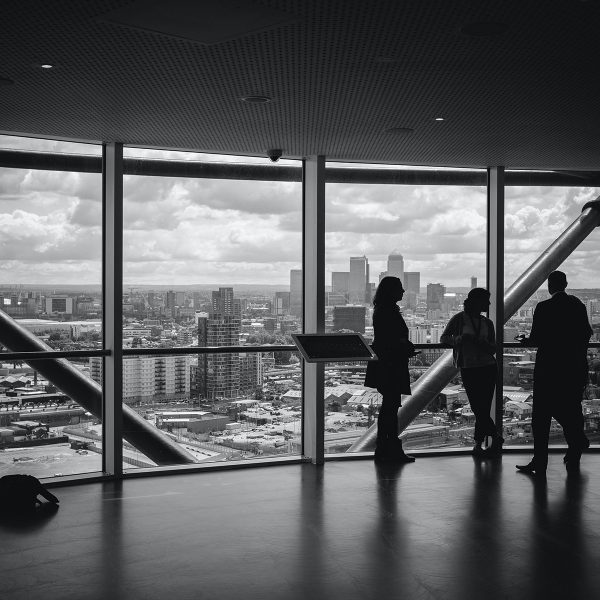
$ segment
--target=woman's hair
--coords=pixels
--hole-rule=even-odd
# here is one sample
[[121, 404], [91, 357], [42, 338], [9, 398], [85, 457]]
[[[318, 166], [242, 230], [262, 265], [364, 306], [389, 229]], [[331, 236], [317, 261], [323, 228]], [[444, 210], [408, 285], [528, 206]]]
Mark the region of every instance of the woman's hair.
[[380, 282], [375, 293], [373, 300], [373, 305], [375, 306], [385, 304], [391, 304], [395, 302], [394, 297], [394, 293], [398, 285], [402, 285], [398, 277], [390, 276], [385, 276]]
[[469, 291], [468, 295], [463, 304], [465, 311], [475, 310], [475, 306], [480, 302], [487, 302], [490, 297], [490, 293], [487, 289], [483, 288], [474, 288]]

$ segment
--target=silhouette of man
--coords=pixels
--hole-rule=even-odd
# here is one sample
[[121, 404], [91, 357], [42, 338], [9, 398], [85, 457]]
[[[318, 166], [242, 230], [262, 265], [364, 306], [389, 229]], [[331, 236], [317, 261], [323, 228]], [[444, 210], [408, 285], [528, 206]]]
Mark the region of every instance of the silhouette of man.
[[532, 429], [534, 440], [534, 458], [528, 465], [517, 465], [517, 469], [524, 473], [544, 475], [547, 467], [549, 434], [552, 416], [561, 425], [569, 448], [564, 458], [568, 472], [578, 470], [582, 451], [589, 447], [589, 441], [585, 435], [581, 403], [588, 376], [587, 349], [592, 332], [583, 303], [577, 297], [566, 294], [567, 281], [565, 273], [556, 270], [548, 276], [548, 288], [551, 298], [536, 305], [530, 336], [522, 339], [521, 344], [537, 347], [537, 351], [534, 374]]

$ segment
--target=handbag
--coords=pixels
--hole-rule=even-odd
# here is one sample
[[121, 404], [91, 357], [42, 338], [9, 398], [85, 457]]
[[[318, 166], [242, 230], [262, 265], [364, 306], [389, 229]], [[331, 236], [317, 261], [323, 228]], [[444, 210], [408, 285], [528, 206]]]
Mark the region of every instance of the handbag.
[[366, 372], [365, 376], [364, 387], [377, 388], [377, 370], [378, 364], [377, 360], [370, 360], [367, 364]]

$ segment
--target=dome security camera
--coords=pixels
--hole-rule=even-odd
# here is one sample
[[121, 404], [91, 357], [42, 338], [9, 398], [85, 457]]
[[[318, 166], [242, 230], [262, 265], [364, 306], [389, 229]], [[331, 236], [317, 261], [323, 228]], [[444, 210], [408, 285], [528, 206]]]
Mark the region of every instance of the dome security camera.
[[267, 151], [267, 155], [271, 161], [272, 162], [277, 162], [281, 157], [283, 153], [282, 149], [270, 149], [268, 150]]

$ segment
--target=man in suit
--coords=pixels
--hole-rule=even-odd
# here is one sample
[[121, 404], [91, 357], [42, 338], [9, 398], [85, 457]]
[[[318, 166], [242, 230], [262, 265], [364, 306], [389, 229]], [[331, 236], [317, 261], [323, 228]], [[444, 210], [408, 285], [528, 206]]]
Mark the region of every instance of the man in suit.
[[534, 458], [528, 465], [517, 465], [517, 469], [525, 473], [545, 476], [548, 459], [548, 447], [550, 426], [552, 417], [562, 426], [568, 449], [564, 461], [569, 472], [578, 470], [582, 452], [589, 447], [589, 441], [585, 435], [581, 401], [588, 377], [587, 348], [592, 332], [583, 303], [576, 297], [566, 293], [567, 282], [566, 275], [560, 271], [553, 271], [548, 278], [548, 288], [551, 298], [536, 305], [530, 336], [520, 340], [525, 345], [537, 347], [534, 375], [532, 427], [534, 441]]

